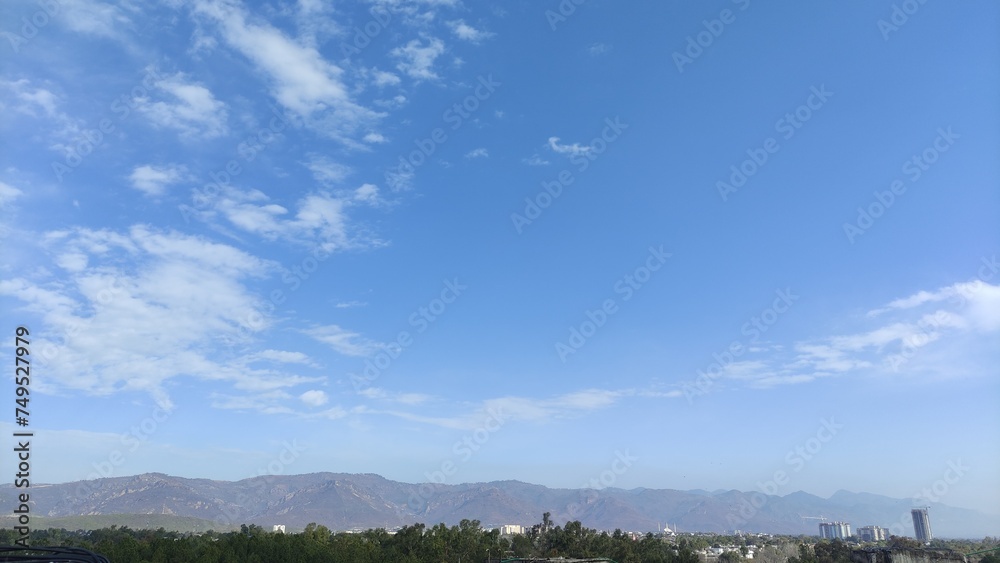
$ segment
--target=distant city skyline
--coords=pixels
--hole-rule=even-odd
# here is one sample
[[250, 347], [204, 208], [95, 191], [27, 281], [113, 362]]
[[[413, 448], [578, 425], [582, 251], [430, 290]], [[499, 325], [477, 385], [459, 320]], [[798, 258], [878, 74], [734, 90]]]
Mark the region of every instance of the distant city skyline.
[[[461, 483], [513, 480], [565, 488], [731, 489], [781, 497], [799, 491], [827, 498], [843, 488], [907, 500], [894, 521], [852, 524], [909, 527], [908, 508], [943, 504], [996, 514], [1000, 505], [1000, 349], [1000, 105], [1000, 4], [925, 2], [901, 19], [892, 0], [772, 4], [747, 0], [647, 3], [561, 1], [486, 4], [462, 0], [69, 2], [14, 0], [0, 3], [5, 63], [0, 74], [0, 309], [4, 323], [1, 356], [13, 367], [17, 326], [30, 330], [32, 481], [52, 483], [155, 472], [209, 480], [329, 472], [375, 473], [400, 482]], [[10, 448], [16, 420], [0, 420]], [[3, 456], [0, 471], [14, 475], [16, 459]]]

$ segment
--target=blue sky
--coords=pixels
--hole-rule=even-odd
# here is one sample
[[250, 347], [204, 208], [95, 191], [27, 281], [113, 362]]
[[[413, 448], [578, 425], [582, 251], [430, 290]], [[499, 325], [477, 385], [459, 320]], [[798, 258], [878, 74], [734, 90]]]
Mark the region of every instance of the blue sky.
[[0, 292], [9, 359], [18, 324], [32, 330], [31, 418], [35, 479], [51, 482], [151, 472], [234, 480], [264, 473], [370, 472], [406, 482], [516, 479], [546, 485], [758, 490], [780, 470], [790, 475], [777, 494], [803, 490], [823, 496], [844, 489], [941, 502], [995, 512], [1000, 503], [1000, 420], [997, 339], [1000, 328], [999, 222], [998, 7], [991, 2], [851, 2], [775, 6], [754, 0], [642, 4], [601, 0], [486, 3], [455, 0], [378, 0], [367, 2], [163, 0], [159, 3], [55, 0], [2, 3], [0, 182], [3, 243]]

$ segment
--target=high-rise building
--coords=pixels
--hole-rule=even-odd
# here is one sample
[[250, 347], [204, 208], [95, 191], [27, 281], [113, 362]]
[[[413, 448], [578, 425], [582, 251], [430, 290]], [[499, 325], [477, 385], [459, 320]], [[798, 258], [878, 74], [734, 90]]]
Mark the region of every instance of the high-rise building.
[[846, 539], [851, 536], [851, 531], [850, 524], [845, 522], [824, 522], [819, 524], [820, 537], [824, 539]]
[[861, 541], [872, 542], [881, 541], [885, 541], [886, 537], [886, 529], [878, 526], [863, 526], [858, 529], [858, 536]]
[[923, 543], [931, 542], [932, 536], [928, 513], [928, 508], [924, 508], [912, 509], [911, 512], [914, 528], [914, 532], [917, 540]]

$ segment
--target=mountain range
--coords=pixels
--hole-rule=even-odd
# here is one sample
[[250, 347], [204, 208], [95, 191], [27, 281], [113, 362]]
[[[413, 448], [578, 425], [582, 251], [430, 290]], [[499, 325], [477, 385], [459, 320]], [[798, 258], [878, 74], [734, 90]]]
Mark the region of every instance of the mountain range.
[[[175, 477], [157, 473], [46, 485], [33, 485], [29, 490], [31, 515], [52, 518], [106, 515], [165, 515], [211, 521], [220, 530], [250, 522], [267, 528], [282, 523], [290, 531], [314, 522], [335, 530], [390, 528], [420, 522], [431, 525], [441, 522], [452, 526], [463, 519], [478, 520], [486, 527], [507, 524], [534, 525], [548, 511], [556, 525], [579, 519], [585, 526], [603, 530], [655, 531], [667, 526], [679, 532], [723, 532], [737, 530], [768, 533], [816, 535], [821, 520], [850, 522], [853, 530], [866, 525], [880, 525], [896, 535], [914, 535], [909, 513], [914, 502], [874, 494], [839, 491], [827, 499], [800, 491], [781, 496], [733, 490], [607, 489], [558, 489], [516, 481], [461, 484], [411, 484], [393, 481], [374, 474], [317, 473], [285, 476], [267, 475], [233, 482]], [[1000, 535], [1000, 516], [930, 502], [929, 512], [934, 535], [940, 537], [975, 538]], [[11, 515], [18, 490], [9, 485], [0, 486], [2, 511]]]

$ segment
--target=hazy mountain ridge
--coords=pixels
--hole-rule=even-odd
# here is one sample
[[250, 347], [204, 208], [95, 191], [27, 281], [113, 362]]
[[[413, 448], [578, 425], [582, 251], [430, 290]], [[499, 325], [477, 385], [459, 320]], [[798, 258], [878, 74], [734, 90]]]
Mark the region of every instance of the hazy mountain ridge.
[[[781, 497], [733, 490], [712, 492], [663, 489], [557, 489], [515, 481], [445, 485], [400, 483], [372, 474], [319, 473], [285, 476], [263, 476], [233, 482], [174, 477], [157, 473], [33, 487], [30, 491], [33, 515], [54, 518], [94, 515], [131, 514], [158, 514], [214, 521], [219, 529], [246, 522], [266, 526], [283, 524], [294, 530], [314, 521], [334, 529], [392, 527], [419, 522], [455, 524], [462, 519], [478, 519], [485, 525], [515, 524], [530, 525], [540, 521], [542, 513], [548, 511], [558, 525], [574, 519], [593, 529], [651, 531], [668, 524], [683, 531], [723, 531], [735, 529], [784, 534], [817, 534], [817, 519], [803, 519], [803, 515], [850, 522], [854, 530], [863, 525], [881, 525], [896, 533], [913, 534], [908, 514], [913, 502], [874, 494], [837, 491], [828, 500], [800, 491]], [[1000, 517], [931, 502], [932, 530], [936, 536], [977, 538], [1000, 533]], [[12, 513], [14, 494], [13, 486], [3, 485], [3, 512]]]

